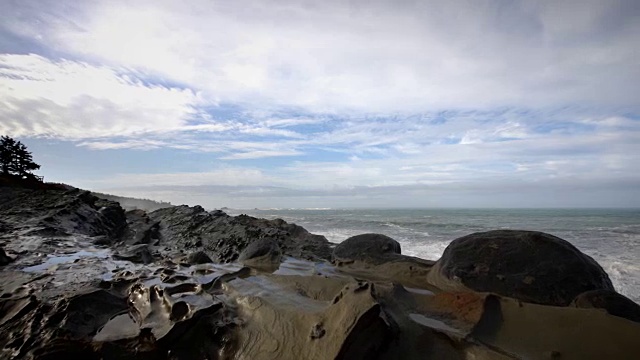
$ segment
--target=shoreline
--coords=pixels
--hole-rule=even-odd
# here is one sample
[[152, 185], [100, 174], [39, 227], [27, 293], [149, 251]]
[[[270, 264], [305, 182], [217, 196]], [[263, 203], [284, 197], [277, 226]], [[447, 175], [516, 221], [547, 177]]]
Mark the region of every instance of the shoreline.
[[[564, 358], [631, 358], [639, 350], [640, 318], [634, 322], [638, 305], [615, 293], [604, 270], [590, 258], [561, 239], [543, 233], [519, 231], [476, 233], [498, 243], [485, 250], [486, 241], [470, 241], [478, 247], [471, 258], [456, 250], [462, 238], [452, 241], [438, 262], [407, 256], [396, 240], [380, 234], [362, 234], [335, 245], [300, 226], [278, 219], [260, 219], [245, 215], [231, 216], [221, 211], [206, 211], [200, 207], [175, 206], [148, 212], [140, 210], [124, 211], [119, 204], [79, 190], [31, 190], [0, 187], [0, 197], [5, 200], [0, 206], [0, 243], [9, 260], [1, 269], [0, 328], [4, 356], [19, 358], [75, 357], [116, 359], [131, 356], [156, 359], [221, 357], [226, 358], [338, 359], [453, 358], [504, 359], [523, 357], [535, 359]], [[586, 259], [594, 263], [587, 268], [572, 267], [569, 274], [577, 279], [558, 287], [544, 275], [559, 263], [553, 256], [565, 259]], [[534, 236], [546, 255], [536, 260], [527, 260], [532, 251], [508, 244], [522, 236]], [[538, 264], [547, 261], [549, 265], [526, 265], [526, 275], [499, 259], [518, 258]], [[477, 269], [470, 272], [464, 261], [471, 260]], [[567, 290], [584, 281], [593, 285]], [[512, 255], [489, 255], [496, 249]], [[572, 299], [584, 292], [578, 303]]]

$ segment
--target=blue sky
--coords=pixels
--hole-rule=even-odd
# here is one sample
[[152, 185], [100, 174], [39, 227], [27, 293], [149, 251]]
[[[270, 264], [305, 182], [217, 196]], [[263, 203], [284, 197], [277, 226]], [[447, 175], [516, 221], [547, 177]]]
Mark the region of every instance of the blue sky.
[[94, 190], [211, 207], [640, 207], [640, 41], [640, 3], [634, 0], [604, 1], [269, 1], [10, 1], [0, 2], [0, 133], [21, 139], [32, 151], [46, 179]]

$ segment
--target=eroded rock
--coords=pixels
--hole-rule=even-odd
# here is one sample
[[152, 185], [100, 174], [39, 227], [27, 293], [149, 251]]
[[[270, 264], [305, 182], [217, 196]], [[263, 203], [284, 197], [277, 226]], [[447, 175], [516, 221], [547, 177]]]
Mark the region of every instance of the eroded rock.
[[286, 255], [304, 259], [327, 260], [331, 257], [331, 249], [327, 240], [323, 236], [311, 234], [303, 228], [294, 224], [290, 224], [280, 219], [270, 220], [254, 218], [246, 215], [230, 216], [221, 211], [206, 212], [201, 206], [178, 206], [154, 211], [148, 214], [151, 220], [159, 222], [160, 245], [172, 247], [178, 249], [192, 250], [201, 249], [216, 263], [226, 263], [238, 260], [242, 252], [254, 242], [265, 241], [262, 245], [258, 244], [255, 249], [264, 249], [264, 245], [271, 240]]
[[71, 233], [92, 236], [106, 235], [111, 239], [116, 239], [120, 237], [126, 226], [126, 219], [124, 211], [118, 203], [97, 198], [88, 192], [77, 189], [69, 190], [40, 190], [3, 187], [0, 192], [0, 216], [2, 216], [6, 231], [29, 231], [31, 235], [46, 236], [54, 236], [67, 235]]

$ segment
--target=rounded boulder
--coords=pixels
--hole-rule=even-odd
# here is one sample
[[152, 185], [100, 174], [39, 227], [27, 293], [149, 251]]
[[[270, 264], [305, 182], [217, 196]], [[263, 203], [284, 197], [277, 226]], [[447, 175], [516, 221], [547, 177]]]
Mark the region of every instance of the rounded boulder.
[[370, 233], [368, 234], [363, 234], [351, 237], [336, 246], [333, 252], [333, 257], [334, 261], [344, 262], [351, 261], [362, 261], [377, 264], [385, 262], [401, 254], [401, 248], [399, 243], [395, 240], [385, 235]]
[[563, 239], [543, 232], [515, 230], [496, 230], [476, 233], [459, 238], [450, 243], [427, 277], [429, 283], [441, 289], [450, 291], [471, 290], [481, 292], [490, 292], [532, 303], [560, 306], [568, 306], [577, 295], [588, 291], [601, 289], [615, 291], [607, 274], [597, 262]]
[[281, 249], [275, 240], [270, 238], [263, 238], [251, 242], [240, 254], [238, 260], [244, 262], [251, 260], [252, 261], [264, 260], [268, 262], [279, 262], [282, 255]]

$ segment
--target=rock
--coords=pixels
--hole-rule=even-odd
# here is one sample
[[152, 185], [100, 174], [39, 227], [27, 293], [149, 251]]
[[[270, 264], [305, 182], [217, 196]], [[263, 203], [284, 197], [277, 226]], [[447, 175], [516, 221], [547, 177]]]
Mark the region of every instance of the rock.
[[147, 245], [136, 245], [132, 246], [123, 248], [113, 255], [115, 259], [131, 261], [131, 262], [138, 263], [148, 264], [153, 262], [153, 256]]
[[[506, 291], [483, 277], [494, 270], [496, 280], [518, 290], [511, 296], [539, 300], [540, 294], [550, 293], [553, 301], [570, 295], [558, 292], [565, 287], [573, 291], [604, 273], [595, 262], [561, 240], [546, 234], [527, 232], [490, 232], [467, 244], [456, 239], [432, 272], [433, 262], [402, 255], [397, 241], [380, 234], [364, 234], [349, 239], [337, 246], [333, 255], [336, 266], [318, 260], [331, 258], [331, 246], [326, 239], [280, 219], [272, 220], [258, 219], [244, 215], [233, 217], [221, 211], [207, 212], [201, 207], [180, 206], [148, 213], [138, 210], [126, 213], [126, 223], [117, 204], [98, 200], [82, 191], [0, 190], [0, 262], [6, 257], [3, 248], [21, 258], [3, 267], [0, 279], [0, 358], [24, 359], [256, 359], [452, 359], [577, 358], [622, 359], [639, 352], [640, 326], [637, 322], [637, 305], [610, 291], [579, 293], [572, 306], [563, 307], [534, 304], [494, 294], [467, 291], [488, 283], [492, 291]], [[184, 266], [187, 260], [192, 263], [245, 261], [258, 261], [257, 266], [222, 265]], [[425, 281], [432, 276], [441, 287], [467, 290], [460, 292], [441, 291]], [[261, 262], [279, 261], [283, 254], [288, 257], [273, 270]], [[153, 264], [146, 266], [113, 260], [113, 258]], [[605, 273], [600, 282], [612, 288]], [[30, 266], [44, 261], [56, 266]]]
[[1, 187], [0, 192], [0, 216], [3, 220], [3, 227], [8, 231], [24, 229], [28, 229], [29, 234], [36, 236], [61, 236], [69, 234], [76, 234], [90, 236], [98, 236], [103, 235], [113, 239], [119, 238], [126, 227], [126, 218], [123, 210], [118, 203], [97, 198], [88, 192], [76, 189], [70, 190], [41, 190]]
[[157, 221], [153, 221], [149, 218], [147, 213], [143, 210], [135, 209], [137, 210], [126, 211], [127, 224], [127, 228], [123, 236], [123, 240], [127, 245], [148, 244], [154, 244], [160, 237], [159, 229], [161, 224]]
[[400, 244], [395, 240], [387, 236], [380, 234], [368, 233], [370, 234], [363, 234], [351, 237], [336, 246], [333, 252], [333, 257], [334, 261], [339, 261], [344, 262], [356, 260], [377, 264], [398, 258], [393, 255], [399, 255], [401, 252]]
[[4, 249], [0, 247], [0, 266], [2, 266], [6, 265], [10, 263], [14, 260], [5, 253]]
[[128, 310], [127, 300], [126, 297], [120, 296], [103, 289], [96, 289], [83, 294], [76, 295], [69, 299], [66, 307], [64, 311], [66, 315], [62, 328], [68, 332], [73, 338], [81, 338], [95, 334], [106, 322], [116, 314], [124, 312]]
[[609, 314], [627, 319], [636, 322], [640, 322], [640, 305], [637, 304], [630, 299], [616, 292], [607, 290], [592, 290], [579, 295], [572, 301], [571, 305], [580, 308], [598, 308], [606, 310]]
[[187, 257], [187, 260], [189, 264], [197, 264], [214, 263], [211, 259], [207, 254], [202, 251], [191, 252]]
[[[352, 280], [339, 287], [339, 280], [316, 277], [310, 278], [308, 282], [294, 276], [264, 278], [257, 282], [236, 282], [227, 284], [226, 288], [232, 293], [242, 294], [244, 301], [238, 303], [238, 312], [247, 318], [238, 334], [240, 346], [234, 357], [260, 360], [265, 359], [379, 359], [379, 351], [389, 344], [396, 334], [394, 327], [385, 321], [386, 316], [370, 285], [366, 287]], [[274, 286], [279, 294], [267, 295]], [[293, 298], [289, 298], [290, 290], [295, 294]], [[331, 301], [337, 297], [339, 301]]]
[[281, 257], [281, 252], [279, 247], [276, 241], [272, 239], [267, 238], [263, 238], [253, 242], [248, 245], [240, 254], [238, 260], [240, 261], [255, 260], [259, 258], [263, 259], [270, 262], [279, 262]]
[[400, 244], [395, 240], [385, 235], [369, 233], [351, 237], [336, 246], [333, 253], [332, 260], [333, 264], [340, 267], [341, 271], [357, 277], [363, 272], [375, 272], [378, 279], [390, 281], [412, 287], [424, 288], [429, 286], [426, 282], [426, 276], [434, 265], [433, 261], [402, 255]]
[[615, 291], [608, 276], [598, 263], [565, 240], [543, 232], [510, 230], [496, 230], [472, 234], [459, 238], [451, 242], [428, 275], [428, 281], [433, 285], [443, 290], [472, 290], [482, 292], [491, 292], [533, 303], [561, 306], [566, 306], [578, 295], [586, 291], [602, 289]]
[[219, 210], [208, 212], [199, 206], [190, 207], [185, 205], [157, 210], [148, 214], [150, 221], [159, 222], [159, 242], [162, 246], [180, 250], [200, 248], [216, 263], [226, 263], [238, 260], [240, 255], [251, 243], [264, 239], [272, 240], [281, 250], [284, 255], [305, 259], [320, 260], [328, 260], [331, 255], [331, 249], [327, 240], [323, 236], [311, 234], [303, 228], [294, 224], [290, 224], [280, 219], [270, 220], [254, 218], [246, 215], [230, 216]]

